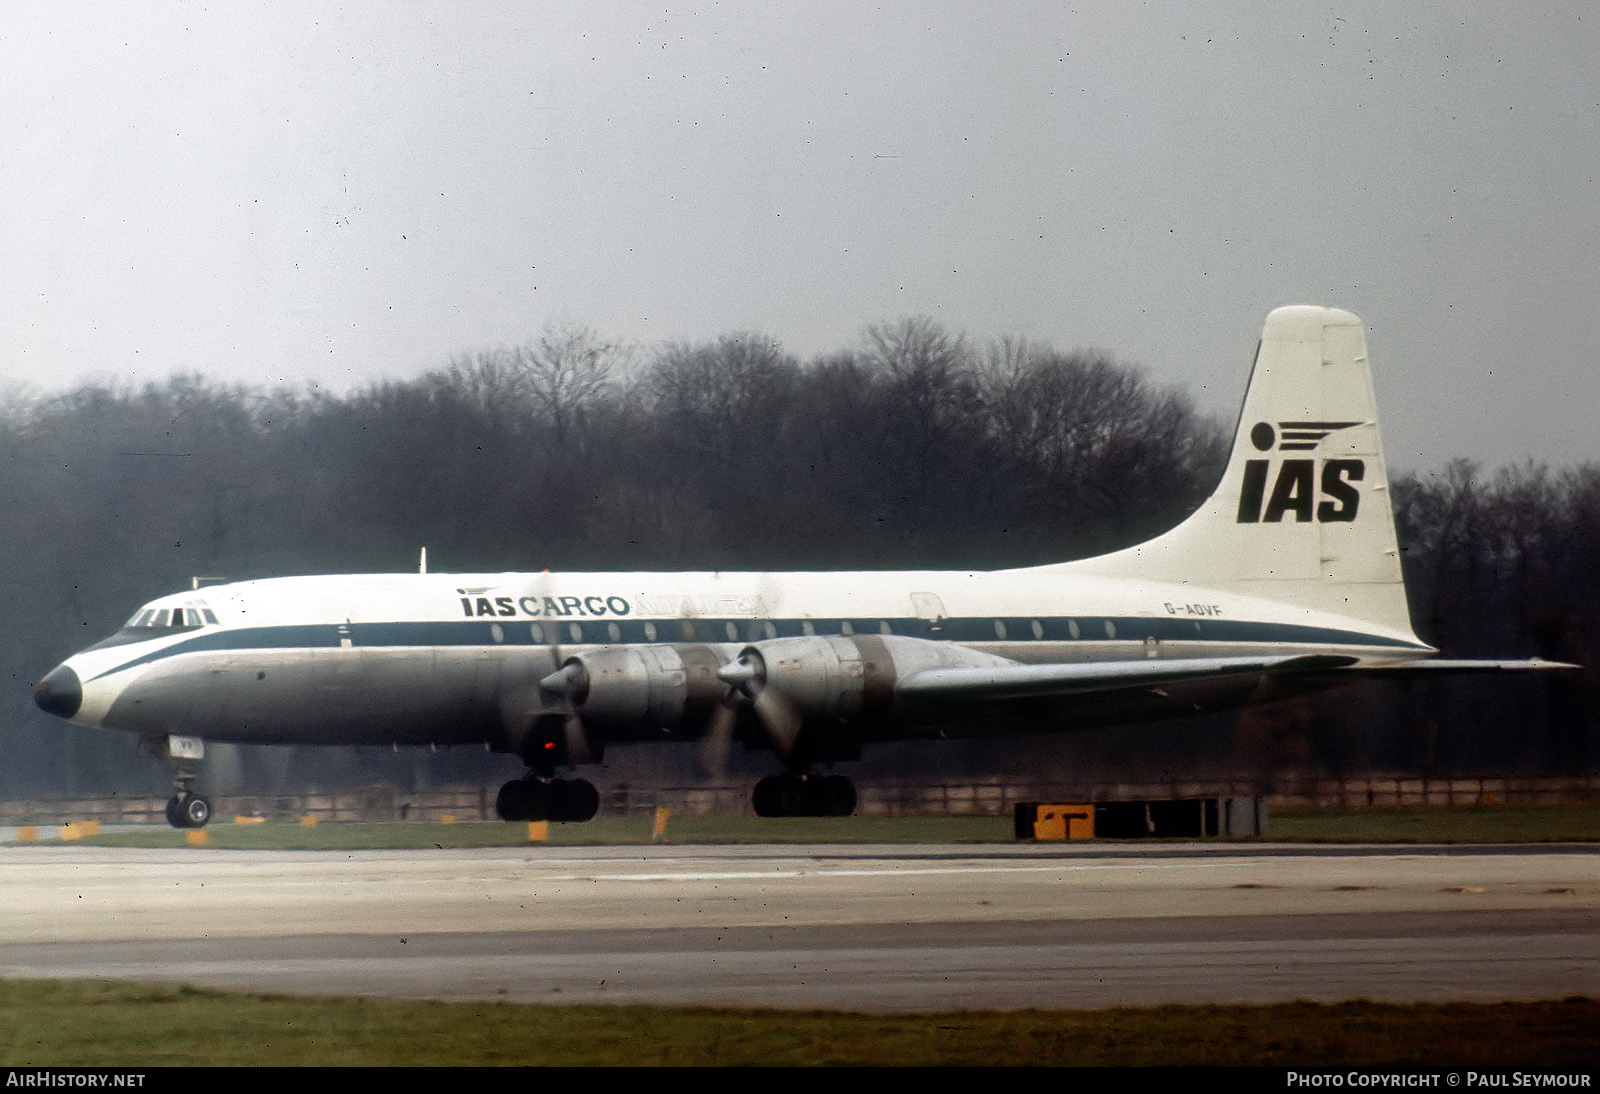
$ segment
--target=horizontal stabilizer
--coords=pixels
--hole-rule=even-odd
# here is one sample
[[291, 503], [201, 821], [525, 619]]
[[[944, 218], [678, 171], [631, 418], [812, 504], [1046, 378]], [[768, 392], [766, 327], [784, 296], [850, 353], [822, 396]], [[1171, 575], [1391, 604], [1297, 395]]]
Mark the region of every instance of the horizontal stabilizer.
[[1583, 667], [1575, 664], [1533, 658], [1526, 660], [1492, 660], [1438, 659], [1386, 662], [1364, 662], [1346, 667], [1343, 672], [1390, 678], [1409, 678], [1439, 675], [1502, 672], [1542, 672], [1579, 670]]
[[1315, 673], [1343, 669], [1354, 664], [1357, 658], [1335, 655], [1304, 655], [1300, 656], [1169, 659], [1146, 659], [1125, 661], [1043, 664], [1020, 664], [986, 667], [933, 668], [919, 671], [899, 681], [897, 695], [909, 699], [997, 700], [1063, 696], [1252, 674]]

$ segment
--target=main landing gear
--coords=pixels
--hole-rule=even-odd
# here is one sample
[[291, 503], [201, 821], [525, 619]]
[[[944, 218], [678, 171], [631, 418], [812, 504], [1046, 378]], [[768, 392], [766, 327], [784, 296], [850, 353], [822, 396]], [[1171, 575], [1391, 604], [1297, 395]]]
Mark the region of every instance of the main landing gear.
[[497, 797], [496, 810], [503, 821], [534, 821], [583, 822], [592, 819], [599, 810], [599, 794], [595, 787], [585, 779], [550, 779], [531, 775], [510, 781], [502, 786]]
[[757, 815], [762, 817], [847, 816], [854, 812], [857, 802], [857, 791], [849, 778], [840, 775], [789, 774], [765, 777], [758, 782], [752, 794], [752, 805]]

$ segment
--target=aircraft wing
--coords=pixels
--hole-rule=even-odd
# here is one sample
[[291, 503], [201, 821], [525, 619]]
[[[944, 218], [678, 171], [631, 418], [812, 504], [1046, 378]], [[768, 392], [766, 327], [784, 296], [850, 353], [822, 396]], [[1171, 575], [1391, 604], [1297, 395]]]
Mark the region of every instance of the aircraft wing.
[[1335, 655], [1296, 655], [1286, 656], [1149, 659], [1123, 661], [930, 668], [910, 674], [898, 682], [897, 693], [902, 697], [915, 700], [947, 699], [981, 701], [1056, 697], [1160, 686], [1164, 684], [1258, 674], [1265, 675], [1319, 673], [1346, 669], [1358, 662], [1356, 657]]

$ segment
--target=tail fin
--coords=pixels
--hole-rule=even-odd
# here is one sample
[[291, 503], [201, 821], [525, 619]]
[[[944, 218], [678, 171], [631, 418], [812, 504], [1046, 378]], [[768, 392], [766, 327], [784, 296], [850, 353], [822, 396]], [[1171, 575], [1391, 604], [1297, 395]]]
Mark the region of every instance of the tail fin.
[[1280, 601], [1366, 621], [1413, 636], [1403, 583], [1365, 339], [1360, 320], [1349, 312], [1312, 305], [1275, 309], [1266, 320], [1228, 464], [1218, 489], [1192, 516], [1173, 530], [1144, 544], [1106, 556], [1068, 564], [1075, 572], [1192, 584]]

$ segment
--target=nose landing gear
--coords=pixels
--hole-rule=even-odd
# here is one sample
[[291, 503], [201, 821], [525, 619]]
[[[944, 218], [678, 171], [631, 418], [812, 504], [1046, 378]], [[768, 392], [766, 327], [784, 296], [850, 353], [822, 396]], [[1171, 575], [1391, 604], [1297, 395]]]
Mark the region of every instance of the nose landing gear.
[[182, 829], [199, 829], [204, 827], [211, 818], [211, 806], [207, 798], [194, 792], [193, 784], [198, 775], [198, 764], [204, 757], [204, 741], [199, 738], [170, 735], [165, 738], [147, 738], [141, 742], [141, 751], [169, 762], [173, 769], [174, 795], [167, 803], [165, 813], [167, 821], [172, 827]]

